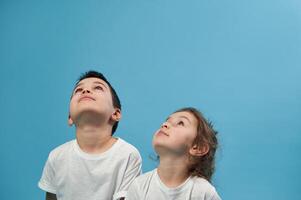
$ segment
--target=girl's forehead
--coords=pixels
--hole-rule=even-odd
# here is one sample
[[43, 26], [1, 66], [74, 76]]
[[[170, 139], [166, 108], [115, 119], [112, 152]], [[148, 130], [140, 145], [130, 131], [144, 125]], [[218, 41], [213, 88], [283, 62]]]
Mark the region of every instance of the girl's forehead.
[[197, 122], [197, 120], [195, 116], [191, 113], [187, 111], [179, 111], [181, 112], [176, 112], [171, 114], [168, 118], [168, 119], [171, 118], [186, 118], [190, 121], [193, 122]]

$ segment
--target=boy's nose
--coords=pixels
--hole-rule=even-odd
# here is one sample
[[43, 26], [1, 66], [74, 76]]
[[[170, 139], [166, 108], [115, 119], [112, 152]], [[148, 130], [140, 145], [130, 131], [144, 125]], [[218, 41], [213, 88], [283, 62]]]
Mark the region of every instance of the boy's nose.
[[89, 89], [84, 89], [82, 93], [84, 94], [87, 93], [91, 93]]

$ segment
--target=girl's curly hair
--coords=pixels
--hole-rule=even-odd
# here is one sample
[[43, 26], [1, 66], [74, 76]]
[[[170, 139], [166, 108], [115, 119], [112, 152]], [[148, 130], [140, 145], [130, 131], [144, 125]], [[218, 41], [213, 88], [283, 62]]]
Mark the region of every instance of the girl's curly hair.
[[182, 112], [188, 112], [192, 114], [196, 118], [198, 123], [197, 126], [197, 135], [193, 142], [193, 146], [201, 147], [208, 146], [208, 151], [205, 155], [199, 156], [194, 156], [189, 154], [190, 163], [188, 167], [189, 173], [192, 176], [196, 176], [204, 178], [210, 182], [215, 169], [215, 156], [216, 150], [218, 146], [218, 141], [216, 136], [218, 132], [214, 130], [213, 126], [211, 122], [207, 121], [200, 111], [196, 109], [191, 107], [186, 107], [188, 108], [183, 108], [176, 111], [173, 113]]

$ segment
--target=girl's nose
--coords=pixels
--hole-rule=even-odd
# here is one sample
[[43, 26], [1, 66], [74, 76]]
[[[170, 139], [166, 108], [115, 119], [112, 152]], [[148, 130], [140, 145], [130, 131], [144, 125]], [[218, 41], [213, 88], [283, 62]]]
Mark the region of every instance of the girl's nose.
[[161, 126], [161, 128], [168, 128], [169, 127], [167, 122], [164, 122]]

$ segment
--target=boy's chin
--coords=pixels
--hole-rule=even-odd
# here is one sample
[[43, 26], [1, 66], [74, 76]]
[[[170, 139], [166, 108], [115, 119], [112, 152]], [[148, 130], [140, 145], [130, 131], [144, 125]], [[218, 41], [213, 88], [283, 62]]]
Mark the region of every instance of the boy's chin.
[[88, 108], [84, 109], [83, 109], [78, 112], [78, 116], [82, 117], [83, 116], [94, 116], [101, 115], [105, 115], [105, 113], [100, 110], [99, 110]]
[[100, 121], [105, 118], [105, 115], [103, 113], [97, 112], [93, 110], [87, 110], [80, 112], [76, 117], [75, 115], [76, 122], [87, 122], [92, 121], [90, 122], [96, 121], [96, 122]]

